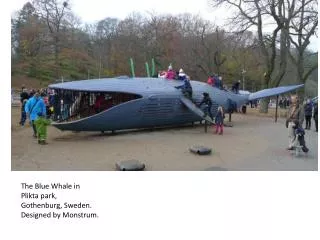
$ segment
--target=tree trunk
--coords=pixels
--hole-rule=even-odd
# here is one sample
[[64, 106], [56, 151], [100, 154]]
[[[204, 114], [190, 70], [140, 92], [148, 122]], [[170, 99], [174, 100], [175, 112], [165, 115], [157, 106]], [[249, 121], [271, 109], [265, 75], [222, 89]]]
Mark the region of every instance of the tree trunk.
[[[305, 83], [303, 79], [304, 71], [304, 59], [303, 52], [300, 52], [299, 54], [298, 63], [298, 67], [297, 71], [298, 71], [297, 77], [298, 83], [302, 83], [306, 84]], [[297, 92], [298, 96], [300, 100], [303, 100], [305, 93], [305, 87], [298, 89]]]
[[[270, 100], [270, 98], [265, 98], [260, 100], [260, 105], [259, 112], [262, 113], [268, 113], [268, 107]], [[264, 89], [268, 88], [268, 84], [270, 81], [271, 75], [271, 71], [267, 71], [265, 74], [263, 81], [262, 88], [263, 89]]]
[[58, 42], [59, 44], [59, 39], [57, 36], [54, 38], [55, 42], [54, 50], [55, 58], [56, 74], [56, 77], [59, 78], [60, 73], [59, 69], [60, 71], [59, 61], [58, 57], [59, 51]]
[[262, 113], [268, 113], [268, 107], [270, 100], [270, 98], [263, 98], [265, 99], [261, 99], [260, 102], [260, 107], [259, 112]]

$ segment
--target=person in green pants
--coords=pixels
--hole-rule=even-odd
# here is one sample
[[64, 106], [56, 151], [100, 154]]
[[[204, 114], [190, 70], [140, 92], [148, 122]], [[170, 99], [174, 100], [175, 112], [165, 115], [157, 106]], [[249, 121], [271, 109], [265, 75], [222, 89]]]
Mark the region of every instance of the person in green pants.
[[38, 117], [35, 121], [36, 128], [38, 140], [38, 144], [44, 145], [48, 143], [46, 141], [47, 135], [47, 126], [51, 124], [51, 121], [43, 116], [42, 112], [40, 112], [38, 113]]

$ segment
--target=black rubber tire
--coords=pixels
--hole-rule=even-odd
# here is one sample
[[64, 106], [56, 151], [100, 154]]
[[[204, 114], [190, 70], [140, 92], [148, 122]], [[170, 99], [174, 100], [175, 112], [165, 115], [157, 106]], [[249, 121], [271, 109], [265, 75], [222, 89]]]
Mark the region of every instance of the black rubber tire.
[[211, 154], [211, 149], [206, 147], [200, 146], [196, 146], [189, 148], [189, 151], [196, 154], [201, 155], [207, 155]]
[[145, 164], [137, 161], [135, 160], [129, 160], [125, 161], [117, 162], [116, 165], [117, 170], [122, 171], [143, 171], [145, 168]]

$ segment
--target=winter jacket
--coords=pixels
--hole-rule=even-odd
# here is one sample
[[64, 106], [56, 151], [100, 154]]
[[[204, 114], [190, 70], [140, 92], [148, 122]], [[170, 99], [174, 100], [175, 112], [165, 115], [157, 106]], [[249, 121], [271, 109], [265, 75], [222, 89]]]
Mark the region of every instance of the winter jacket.
[[302, 107], [296, 106], [291, 105], [287, 113], [287, 120], [286, 125], [288, 122], [292, 122], [300, 124], [298, 125], [301, 126], [302, 126], [304, 119], [304, 111], [300, 108]]
[[318, 105], [316, 102], [314, 105], [314, 112], [313, 117], [317, 122], [318, 118]]
[[305, 116], [312, 116], [312, 103], [309, 103], [304, 106], [304, 110]]
[[215, 123], [218, 124], [223, 124], [224, 116], [223, 117], [224, 114], [220, 111], [219, 110], [215, 118]]
[[42, 98], [40, 97], [37, 98], [34, 96], [28, 100], [25, 106], [25, 112], [29, 114], [29, 117], [32, 122], [38, 118], [38, 113], [41, 112], [45, 117], [46, 113], [46, 107], [44, 102]]
[[175, 79], [175, 72], [173, 70], [169, 70], [168, 72], [167, 70], [166, 77], [168, 79]]
[[29, 98], [29, 94], [26, 92], [22, 92], [20, 95], [20, 102], [23, 103], [23, 100], [26, 99], [28, 100]]
[[184, 90], [191, 91], [192, 91], [192, 87], [190, 83], [190, 80], [189, 82], [186, 78], [184, 81], [184, 84], [176, 87], [177, 89], [181, 89], [180, 88]]
[[204, 96], [203, 99], [199, 105], [199, 107], [203, 104], [207, 104], [210, 109], [212, 105], [212, 101], [210, 97], [208, 96]]
[[217, 76], [215, 76], [214, 78], [213, 76], [214, 85], [215, 87], [220, 88], [220, 82], [221, 82]]
[[186, 74], [184, 73], [179, 73], [178, 78], [178, 80], [186, 80]]

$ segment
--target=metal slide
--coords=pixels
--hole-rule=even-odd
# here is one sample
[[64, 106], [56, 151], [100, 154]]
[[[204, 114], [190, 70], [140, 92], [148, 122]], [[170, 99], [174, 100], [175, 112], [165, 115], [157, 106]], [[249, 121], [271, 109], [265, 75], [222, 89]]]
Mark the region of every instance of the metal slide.
[[206, 117], [205, 114], [200, 108], [199, 108], [189, 99], [185, 97], [180, 97], [181, 102], [191, 111], [203, 119], [213, 124], [214, 124], [213, 120], [207, 115]]

